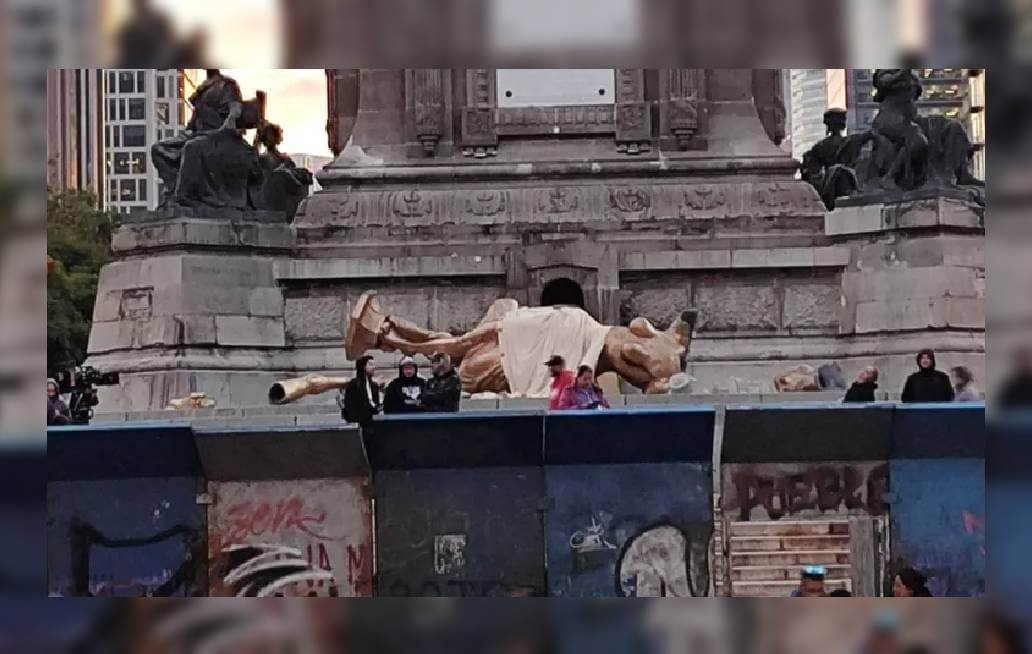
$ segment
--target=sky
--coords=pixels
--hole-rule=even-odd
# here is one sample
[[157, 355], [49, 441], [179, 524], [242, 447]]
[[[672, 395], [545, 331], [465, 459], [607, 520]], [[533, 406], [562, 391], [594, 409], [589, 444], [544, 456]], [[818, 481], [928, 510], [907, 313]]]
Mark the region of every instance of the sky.
[[[327, 114], [325, 75], [323, 69], [276, 69], [277, 61], [281, 60], [278, 20], [280, 0], [152, 0], [153, 6], [168, 13], [181, 35], [202, 29], [212, 36], [207, 40], [207, 52], [213, 62], [224, 62], [237, 65], [247, 61], [248, 69], [225, 69], [226, 73], [238, 81], [245, 98], [253, 97], [257, 89], [267, 92], [267, 118], [283, 127], [284, 141], [280, 149], [286, 153], [331, 156], [325, 129]], [[112, 24], [118, 24], [128, 8], [127, 0], [117, 0], [110, 7]]]
[[284, 141], [280, 148], [284, 152], [292, 154], [310, 154], [331, 157], [326, 132], [327, 107], [325, 73], [322, 69], [224, 69], [224, 73], [237, 80], [245, 99], [253, 97], [258, 89], [268, 93], [266, 117], [283, 128]]

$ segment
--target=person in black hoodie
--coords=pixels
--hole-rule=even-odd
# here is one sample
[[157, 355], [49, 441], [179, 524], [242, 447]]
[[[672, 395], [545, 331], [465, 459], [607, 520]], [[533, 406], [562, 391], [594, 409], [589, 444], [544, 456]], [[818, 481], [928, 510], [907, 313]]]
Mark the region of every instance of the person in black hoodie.
[[925, 349], [918, 353], [917, 357], [918, 371], [910, 375], [905, 382], [901, 398], [902, 402], [920, 403], [925, 402], [952, 402], [955, 394], [951, 380], [946, 373], [936, 370], [936, 363], [934, 353], [931, 349]]
[[862, 369], [858, 374], [854, 382], [850, 387], [842, 401], [845, 403], [875, 402], [875, 391], [877, 388], [878, 371], [874, 366], [869, 366]]
[[436, 353], [431, 359], [433, 370], [433, 377], [427, 381], [420, 399], [421, 410], [433, 412], [451, 412], [458, 411], [461, 395], [461, 382], [458, 375], [452, 366], [451, 359], [446, 353]]
[[1001, 385], [994, 397], [997, 406], [1002, 409], [1026, 409], [1032, 406], [1032, 348], [1019, 348], [1013, 355], [1013, 369], [1008, 377]]
[[399, 376], [388, 384], [384, 397], [384, 414], [398, 414], [418, 412], [420, 408], [420, 400], [426, 381], [418, 375], [418, 368], [414, 360], [410, 357], [404, 357], [399, 364]]
[[380, 389], [373, 379], [375, 369], [372, 356], [362, 356], [356, 362], [356, 376], [347, 385], [344, 395], [344, 403], [342, 416], [347, 422], [356, 423], [363, 427], [368, 427], [372, 422], [374, 416], [380, 413], [382, 408], [381, 404]]

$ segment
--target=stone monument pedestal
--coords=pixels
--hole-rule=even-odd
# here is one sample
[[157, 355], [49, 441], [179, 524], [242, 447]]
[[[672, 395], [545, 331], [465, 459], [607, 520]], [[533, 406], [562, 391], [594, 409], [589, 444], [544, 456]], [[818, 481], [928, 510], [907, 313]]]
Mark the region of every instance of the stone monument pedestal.
[[262, 404], [271, 382], [293, 367], [285, 355], [284, 298], [274, 279], [275, 260], [289, 253], [294, 243], [293, 231], [280, 214], [261, 212], [235, 212], [217, 219], [218, 211], [207, 209], [202, 211], [180, 210], [135, 217], [119, 229], [112, 241], [117, 260], [101, 269], [86, 362], [100, 370], [120, 371], [122, 382], [119, 386], [100, 388], [101, 411], [127, 411], [165, 407], [171, 399], [184, 397], [193, 392], [204, 392], [221, 407]]
[[925, 347], [935, 348], [941, 369], [964, 364], [974, 372], [976, 379], [984, 379], [985, 315], [984, 307], [985, 289], [984, 230], [983, 209], [960, 193], [951, 195], [922, 190], [883, 196], [879, 202], [857, 203], [851, 199], [843, 200], [826, 216], [825, 233], [836, 242], [849, 245], [853, 255], [842, 274], [842, 307], [839, 324], [840, 335], [879, 344], [878, 351], [870, 360], [881, 369], [882, 379], [897, 381], [916, 368], [915, 353]]

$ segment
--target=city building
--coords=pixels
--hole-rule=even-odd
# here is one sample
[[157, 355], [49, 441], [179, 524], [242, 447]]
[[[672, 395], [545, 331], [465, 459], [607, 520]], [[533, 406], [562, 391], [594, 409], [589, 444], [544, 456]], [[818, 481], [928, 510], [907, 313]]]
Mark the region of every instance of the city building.
[[150, 160], [150, 150], [154, 143], [173, 136], [183, 129], [189, 117], [190, 109], [186, 100], [196, 86], [197, 78], [192, 70], [176, 69], [109, 69], [104, 71], [104, 134], [106, 191], [104, 195], [105, 206], [122, 213], [156, 208], [161, 196], [161, 181]]
[[972, 171], [977, 178], [984, 180], [986, 169], [986, 127], [985, 104], [985, 69], [968, 69], [968, 92], [963, 106], [962, 113], [966, 118], [970, 137], [975, 148], [975, 152], [972, 160]]
[[[46, 71], [66, 67], [96, 60], [96, 44], [91, 40], [98, 32], [100, 4], [97, 0], [70, 2], [59, 0], [12, 0], [0, 7], [0, 71], [5, 81], [7, 91], [0, 116], [4, 137], [0, 143], [0, 160], [6, 175], [37, 185], [47, 174], [38, 163], [50, 154], [47, 132], [49, 126], [47, 113], [38, 110], [45, 101], [50, 85]], [[74, 94], [78, 73], [68, 73], [64, 87]], [[72, 98], [66, 97], [60, 103], [70, 102]]]
[[823, 123], [823, 114], [828, 108], [846, 106], [845, 84], [846, 76], [844, 69], [791, 69], [789, 77], [789, 97], [787, 111], [790, 123], [791, 149], [793, 157], [800, 161], [803, 154], [826, 135]]
[[53, 69], [47, 71], [46, 127], [46, 180], [48, 189], [77, 189], [91, 192], [99, 198], [103, 187], [103, 168], [102, 163], [103, 145], [103, 72], [95, 69]]

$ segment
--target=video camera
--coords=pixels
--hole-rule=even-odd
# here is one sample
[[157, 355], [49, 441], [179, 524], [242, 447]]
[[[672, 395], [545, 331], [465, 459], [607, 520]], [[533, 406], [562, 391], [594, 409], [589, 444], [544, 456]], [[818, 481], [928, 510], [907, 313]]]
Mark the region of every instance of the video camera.
[[60, 392], [69, 394], [69, 409], [72, 424], [85, 425], [89, 423], [93, 416], [93, 408], [99, 404], [96, 387], [118, 385], [121, 379], [118, 372], [101, 372], [90, 366], [81, 366], [58, 374], [57, 380]]

